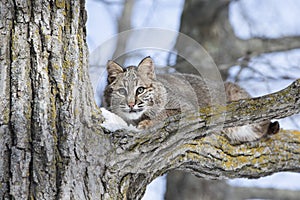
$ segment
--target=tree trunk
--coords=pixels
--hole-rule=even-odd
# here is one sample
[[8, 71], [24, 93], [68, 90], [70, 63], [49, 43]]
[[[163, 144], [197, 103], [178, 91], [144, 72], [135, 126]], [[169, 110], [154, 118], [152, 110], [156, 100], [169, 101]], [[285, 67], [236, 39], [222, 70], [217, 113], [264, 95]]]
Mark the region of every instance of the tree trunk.
[[[238, 145], [231, 145], [224, 135], [208, 134], [208, 130], [213, 130], [223, 124], [227, 127], [262, 121], [276, 117], [282, 117], [299, 112], [299, 81], [279, 93], [259, 98], [234, 102], [225, 107], [220, 105], [214, 109], [207, 108], [197, 112], [172, 117], [162, 124], [142, 134], [121, 130], [113, 133], [101, 127], [101, 123], [105, 120], [94, 102], [92, 91], [88, 76], [87, 49], [85, 40], [86, 32], [85, 28], [86, 14], [83, 1], [70, 0], [66, 1], [1, 1], [0, 42], [1, 63], [0, 74], [0, 113], [0, 148], [1, 156], [0, 169], [1, 177], [0, 198], [5, 199], [138, 199], [142, 197], [147, 184], [158, 176], [177, 168], [182, 170], [193, 171], [196, 175], [209, 178], [238, 177], [249, 177], [253, 178], [268, 175], [274, 172], [290, 170], [300, 171], [299, 132], [282, 132], [268, 140]], [[210, 119], [230, 113], [224, 122], [210, 123]], [[176, 125], [179, 119], [182, 123], [181, 128]], [[257, 110], [253, 107], [260, 106], [264, 109]]]
[[[85, 39], [86, 33], [85, 25], [86, 19], [86, 13], [83, 1], [70, 0], [66, 1], [5, 1], [1, 3], [1, 72], [1, 103], [0, 134], [1, 162], [0, 166], [1, 178], [1, 198], [26, 199], [85, 199], [100, 196], [102, 184], [99, 178], [103, 168], [103, 155], [106, 149], [101, 145], [106, 136], [94, 133], [92, 123], [101, 123], [100, 115], [95, 114], [96, 107], [94, 103], [91, 87], [88, 80], [87, 67], [87, 48]], [[99, 143], [90, 149], [90, 144]], [[97, 155], [98, 161], [92, 158]]]

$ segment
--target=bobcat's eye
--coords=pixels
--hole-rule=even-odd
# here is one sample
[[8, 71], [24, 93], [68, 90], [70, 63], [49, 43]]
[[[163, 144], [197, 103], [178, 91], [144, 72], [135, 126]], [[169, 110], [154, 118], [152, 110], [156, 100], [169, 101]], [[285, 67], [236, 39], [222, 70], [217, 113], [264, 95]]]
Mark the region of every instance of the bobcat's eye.
[[122, 88], [118, 89], [119, 94], [124, 95], [128, 94], [127, 93], [126, 89]]
[[137, 94], [140, 94], [144, 92], [145, 88], [144, 87], [140, 87], [136, 90]]

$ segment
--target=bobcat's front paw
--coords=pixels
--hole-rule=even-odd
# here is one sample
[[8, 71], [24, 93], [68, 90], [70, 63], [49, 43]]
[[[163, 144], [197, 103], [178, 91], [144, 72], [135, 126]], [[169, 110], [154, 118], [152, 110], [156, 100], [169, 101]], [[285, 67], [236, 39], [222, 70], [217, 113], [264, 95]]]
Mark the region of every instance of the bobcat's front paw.
[[137, 127], [139, 129], [146, 129], [152, 126], [153, 126], [153, 121], [149, 120], [144, 120], [140, 122], [139, 123]]

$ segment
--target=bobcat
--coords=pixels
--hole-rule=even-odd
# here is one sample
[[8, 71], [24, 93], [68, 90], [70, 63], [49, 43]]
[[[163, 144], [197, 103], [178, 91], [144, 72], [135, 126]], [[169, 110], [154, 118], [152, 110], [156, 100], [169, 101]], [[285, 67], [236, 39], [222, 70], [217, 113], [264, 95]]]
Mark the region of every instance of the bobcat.
[[[154, 70], [154, 65], [151, 57], [146, 57], [140, 62], [138, 66], [130, 66], [124, 69], [120, 65], [113, 61], [108, 61], [107, 68], [108, 76], [107, 80], [108, 84], [105, 89], [103, 99], [103, 103], [105, 108], [121, 117], [129, 124], [136, 126], [140, 129], [145, 129], [152, 126], [156, 123], [162, 121], [180, 110], [180, 112], [210, 105], [210, 94], [203, 79], [199, 76], [188, 74], [181, 74], [177, 73], [171, 74], [156, 74]], [[278, 132], [279, 126], [278, 122], [265, 121], [258, 124], [241, 126], [241, 127], [228, 128], [224, 130], [225, 134], [233, 141], [250, 141], [258, 139], [267, 134], [274, 134]], [[225, 91], [228, 101], [232, 101], [251, 97], [248, 93], [237, 85], [232, 83], [227, 82], [225, 85]]]

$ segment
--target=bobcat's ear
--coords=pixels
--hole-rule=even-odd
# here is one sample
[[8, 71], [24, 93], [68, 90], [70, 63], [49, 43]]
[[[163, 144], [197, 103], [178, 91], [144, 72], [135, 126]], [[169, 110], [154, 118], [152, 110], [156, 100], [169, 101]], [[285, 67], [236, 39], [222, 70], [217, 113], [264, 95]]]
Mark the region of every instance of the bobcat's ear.
[[124, 72], [123, 68], [118, 64], [115, 62], [111, 60], [109, 60], [107, 64], [107, 68], [108, 76], [107, 81], [108, 79], [108, 84], [112, 83], [116, 78], [118, 75]]
[[147, 77], [151, 79], [155, 79], [156, 77], [154, 69], [154, 65], [153, 61], [149, 55], [148, 57], [146, 57], [139, 63], [138, 68], [138, 72], [142, 74], [147, 76]]

